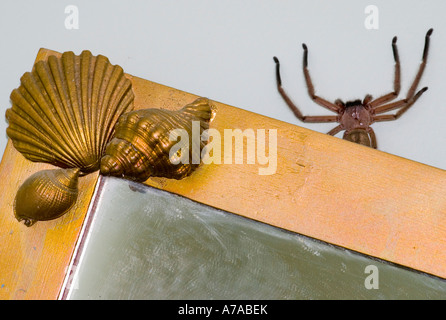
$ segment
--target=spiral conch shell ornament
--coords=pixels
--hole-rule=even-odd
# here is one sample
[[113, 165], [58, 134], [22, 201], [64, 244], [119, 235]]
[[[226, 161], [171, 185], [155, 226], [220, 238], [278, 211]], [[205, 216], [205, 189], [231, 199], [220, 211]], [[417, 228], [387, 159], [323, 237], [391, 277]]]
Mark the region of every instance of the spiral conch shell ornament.
[[[138, 181], [144, 181], [151, 177], [163, 177], [175, 179], [181, 179], [187, 176], [196, 169], [200, 162], [193, 159], [200, 159], [202, 150], [207, 141], [201, 141], [200, 137], [204, 130], [208, 129], [211, 116], [211, 105], [209, 100], [205, 98], [200, 98], [177, 111], [154, 109], [145, 109], [132, 111], [121, 116], [115, 128], [115, 133], [113, 138], [108, 144], [104, 155], [101, 161], [101, 174], [122, 177]], [[186, 130], [187, 141], [180, 141], [187, 146], [188, 154], [182, 157], [186, 160], [181, 162], [171, 159], [177, 155], [170, 155], [171, 148], [178, 143], [174, 133], [176, 129]], [[194, 125], [199, 140], [192, 139]]]
[[21, 85], [11, 93], [12, 107], [6, 111], [6, 117], [9, 123], [7, 134], [12, 141], [15, 148], [31, 161], [50, 163], [66, 170], [57, 169], [53, 172], [43, 171], [37, 172], [22, 184], [17, 193], [14, 207], [15, 215], [19, 221], [24, 219], [27, 227], [40, 220], [49, 220], [61, 216], [73, 205], [77, 197], [77, 177], [98, 170], [106, 144], [112, 136], [115, 123], [122, 114], [132, 110], [134, 97], [130, 80], [126, 78], [120, 66], [112, 65], [106, 57], [101, 55], [94, 56], [88, 51], [83, 51], [79, 56], [71, 52], [64, 52], [61, 57], [51, 56], [45, 61], [40, 61], [35, 64], [33, 70], [24, 74], [21, 79]]
[[200, 134], [208, 127], [211, 116], [211, 102], [205, 98], [200, 98], [177, 111], [146, 109], [132, 111], [134, 96], [131, 82], [125, 75], [121, 67], [111, 64], [104, 55], [93, 56], [88, 50], [77, 56], [72, 52], [65, 52], [59, 57], [51, 56], [45, 61], [37, 62], [32, 71], [24, 74], [21, 79], [21, 85], [11, 93], [12, 107], [5, 112], [9, 123], [7, 133], [15, 148], [31, 161], [49, 163], [61, 168], [52, 170], [43, 170], [32, 175], [19, 187], [14, 203], [14, 214], [18, 221], [24, 220], [26, 226], [30, 226], [36, 222], [58, 218], [68, 211], [75, 204], [78, 194], [78, 178], [100, 169], [102, 175], [111, 175], [144, 182], [148, 177], [161, 177], [181, 179], [187, 176], [197, 168], [200, 162], [188, 161], [175, 164], [173, 160], [178, 154], [171, 155], [170, 149], [178, 142], [171, 135], [178, 129], [183, 130], [188, 138], [189, 148], [179, 149], [188, 151], [181, 155], [181, 159], [199, 159], [206, 141], [192, 141], [193, 133]]

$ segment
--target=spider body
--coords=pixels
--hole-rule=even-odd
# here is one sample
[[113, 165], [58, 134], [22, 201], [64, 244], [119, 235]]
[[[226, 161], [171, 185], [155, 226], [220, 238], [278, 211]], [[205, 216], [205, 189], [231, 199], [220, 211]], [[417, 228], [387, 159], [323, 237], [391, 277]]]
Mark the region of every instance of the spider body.
[[[304, 50], [303, 61], [303, 70], [307, 87], [308, 93], [314, 102], [338, 114], [337, 115], [317, 116], [304, 116], [299, 109], [292, 101], [285, 92], [282, 86], [280, 74], [280, 64], [278, 58], [274, 57], [276, 65], [276, 78], [278, 91], [297, 118], [304, 122], [337, 122], [340, 124], [326, 134], [334, 135], [344, 130], [343, 139], [377, 149], [377, 144], [375, 134], [371, 126], [375, 122], [396, 120], [412, 106], [417, 100], [428, 88], [425, 87], [415, 93], [416, 90], [426, 65], [429, 46], [429, 42], [433, 29], [429, 29], [425, 37], [425, 44], [421, 63], [416, 76], [405, 98], [394, 102], [390, 102], [398, 96], [400, 91], [400, 65], [398, 52], [396, 44], [398, 37], [393, 37], [392, 44], [393, 54], [395, 62], [394, 79], [394, 91], [374, 99], [368, 93], [363, 100], [355, 100], [344, 103], [342, 100], [338, 99], [333, 103], [322, 98], [316, 95], [308, 68], [308, 50], [305, 44], [302, 45]], [[393, 110], [399, 110], [393, 114], [386, 113]]]
[[370, 127], [373, 122], [373, 118], [371, 113], [371, 109], [369, 105], [364, 103], [360, 100], [353, 101], [349, 101], [345, 103], [345, 107], [341, 111], [336, 122], [339, 122], [341, 131], [344, 130], [343, 139], [353, 142], [368, 146], [372, 146], [375, 140], [374, 134]]

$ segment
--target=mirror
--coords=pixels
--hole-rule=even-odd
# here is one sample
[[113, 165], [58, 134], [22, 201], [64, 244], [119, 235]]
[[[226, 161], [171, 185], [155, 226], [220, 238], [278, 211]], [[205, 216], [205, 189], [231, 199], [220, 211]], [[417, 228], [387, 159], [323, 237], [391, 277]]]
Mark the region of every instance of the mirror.
[[101, 177], [102, 190], [96, 197], [96, 208], [79, 253], [65, 292], [67, 299], [446, 299], [446, 282], [428, 275], [405, 269], [290, 232], [200, 204], [173, 194], [121, 179]]

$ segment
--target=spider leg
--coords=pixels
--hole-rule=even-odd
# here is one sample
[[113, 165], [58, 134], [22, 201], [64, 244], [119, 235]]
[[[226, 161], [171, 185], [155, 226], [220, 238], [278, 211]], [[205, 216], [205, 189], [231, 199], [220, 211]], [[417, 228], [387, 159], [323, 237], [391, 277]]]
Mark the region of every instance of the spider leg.
[[363, 100], [362, 104], [365, 105], [369, 104], [373, 99], [373, 97], [369, 94], [367, 94]]
[[305, 120], [305, 122], [316, 123], [323, 123], [332, 122], [336, 122], [338, 121], [338, 117], [336, 116], [326, 115], [328, 116], [304, 116]]
[[342, 100], [338, 98], [338, 99], [335, 100], [335, 104], [341, 108], [345, 108], [345, 104]]
[[[429, 88], [425, 87], [418, 91], [417, 94], [408, 100], [407, 99], [403, 99], [390, 104], [379, 107], [375, 109], [375, 114], [379, 114], [373, 117], [375, 122], [396, 120], [410, 108], [417, 100], [417, 99]], [[393, 110], [400, 108], [400, 110], [394, 114], [378, 115], [382, 113]]]
[[341, 125], [339, 125], [337, 126], [328, 132], [327, 134], [330, 135], [334, 136], [335, 135], [339, 132], [343, 130]]
[[367, 130], [368, 133], [371, 141], [371, 147], [375, 149], [377, 149], [377, 143], [376, 136], [374, 130], [370, 127], [368, 127]]
[[308, 92], [311, 98], [318, 104], [330, 110], [338, 113], [342, 108], [337, 104], [334, 104], [316, 95], [315, 92], [308, 68], [308, 50], [306, 45], [302, 44], [303, 50], [304, 48], [303, 63], [303, 70]]
[[433, 31], [431, 27], [426, 34], [425, 39], [425, 44], [423, 52], [422, 61], [419, 68], [418, 72], [412, 85], [410, 88], [406, 97], [407, 100], [414, 96], [415, 92], [425, 68], [427, 61], [428, 51], [429, 49], [430, 37]]
[[400, 92], [401, 84], [400, 67], [400, 63], [398, 51], [396, 43], [397, 41], [397, 37], [395, 36], [392, 41], [392, 47], [395, 64], [394, 85], [394, 91], [385, 95], [382, 96], [370, 102], [370, 107], [371, 105], [372, 109], [376, 107], [392, 100], [396, 98]]
[[371, 102], [372, 107], [375, 111], [375, 115], [381, 113], [402, 107], [402, 109], [398, 111], [394, 118], [388, 119], [384, 116], [376, 118], [379, 119], [386, 119], [384, 120], [375, 120], [378, 121], [382, 121], [395, 120], [401, 116], [421, 95], [421, 94], [427, 90], [427, 87], [420, 90], [415, 94], [415, 91], [419, 83], [425, 68], [427, 61], [430, 39], [433, 30], [431, 27], [426, 34], [425, 39], [425, 44], [423, 52], [422, 61], [416, 76], [407, 94], [406, 98], [396, 102], [387, 105], [381, 106], [375, 103], [376, 100]]
[[[417, 100], [428, 88], [424, 87], [415, 94], [414, 94], [422, 75], [426, 65], [429, 47], [430, 39], [433, 30], [431, 27], [426, 34], [425, 39], [425, 44], [423, 52], [422, 61], [414, 81], [408, 92], [406, 98], [399, 101], [382, 106], [375, 106], [374, 110], [376, 115], [374, 117], [374, 121], [390, 121], [398, 119], [401, 115], [405, 113]], [[383, 115], [378, 114], [392, 110], [397, 109], [400, 108], [395, 114]]]
[[276, 75], [277, 87], [279, 92], [289, 107], [293, 112], [298, 119], [304, 122], [314, 122], [312, 123], [321, 122], [337, 122], [337, 116], [332, 115], [326, 116], [304, 116], [298, 108], [287, 95], [283, 88], [280, 73], [280, 63], [277, 57], [273, 57], [276, 64]]

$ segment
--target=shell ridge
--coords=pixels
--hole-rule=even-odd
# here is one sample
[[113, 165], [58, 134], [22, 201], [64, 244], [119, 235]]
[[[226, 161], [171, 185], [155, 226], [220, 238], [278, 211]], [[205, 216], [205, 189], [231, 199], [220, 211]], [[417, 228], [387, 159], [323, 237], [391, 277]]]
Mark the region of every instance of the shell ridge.
[[41, 63], [38, 63], [34, 71], [33, 70], [34, 77], [30, 78], [33, 84], [37, 85], [39, 87], [39, 91], [31, 92], [34, 98], [36, 93], [38, 98], [39, 99], [35, 100], [42, 111], [48, 122], [48, 133], [51, 133], [51, 142], [49, 146], [52, 152], [57, 151], [55, 152], [61, 155], [55, 158], [63, 161], [73, 158], [73, 149], [67, 139], [65, 139], [64, 130], [63, 126], [60, 125], [60, 118], [50, 98], [48, 91], [51, 86], [49, 82], [45, 81], [46, 77], [45, 76], [47, 69], [45, 69], [45, 64]]
[[98, 154], [102, 154], [106, 143], [109, 136], [108, 133], [113, 130], [113, 126], [107, 125], [110, 123], [116, 123], [117, 119], [115, 116], [116, 113], [121, 114], [121, 111], [117, 110], [117, 106], [120, 104], [115, 104], [112, 98], [112, 95], [115, 94], [118, 89], [117, 85], [120, 77], [119, 67], [113, 66], [109, 64], [107, 69], [103, 71], [108, 75], [107, 81], [102, 82], [100, 89], [101, 94], [98, 102], [96, 111], [98, 119], [98, 127], [105, 129], [100, 131], [98, 138], [99, 143], [97, 144], [95, 149]]
[[[131, 88], [131, 84], [130, 80], [126, 79], [122, 88], [120, 91], [121, 95], [120, 94], [120, 99], [116, 99], [116, 104], [112, 105], [110, 112], [106, 112], [105, 123], [118, 123], [121, 115], [132, 110], [133, 108], [133, 104], [134, 96], [133, 92]], [[107, 126], [108, 130], [104, 130], [102, 139], [103, 143], [103, 147], [101, 149], [101, 153], [105, 151], [106, 144], [111, 138], [115, 129], [115, 126]]]
[[62, 54], [61, 60], [65, 81], [67, 85], [69, 99], [71, 102], [71, 110], [73, 111], [73, 115], [72, 120], [73, 126], [79, 137], [81, 146], [85, 146], [86, 140], [84, 135], [80, 128], [83, 124], [83, 120], [81, 114], [81, 100], [79, 99], [80, 91], [76, 85], [78, 76], [77, 67], [78, 63], [77, 63], [73, 52], [69, 51]]
[[8, 135], [12, 139], [20, 137], [20, 140], [13, 140], [13, 144], [16, 149], [22, 153], [26, 153], [30, 156], [39, 158], [40, 156], [44, 155], [46, 162], [55, 160], [53, 154], [48, 152], [48, 141], [42, 141], [30, 138], [27, 134], [26, 136], [26, 132], [16, 130], [13, 128], [8, 128], [7, 131]]
[[13, 90], [10, 97], [13, 103], [12, 110], [20, 109], [31, 116], [35, 123], [39, 123], [43, 127], [49, 130], [49, 122], [46, 118], [45, 114], [39, 107], [37, 103], [25, 86], [21, 85], [18, 89]]
[[64, 77], [68, 95], [69, 107], [70, 113], [73, 115], [70, 117], [74, 133], [73, 134], [78, 142], [77, 148], [80, 152], [80, 156], [72, 160], [76, 161], [78, 167], [83, 168], [89, 165], [85, 163], [90, 160], [85, 159], [85, 155], [89, 153], [88, 144], [89, 139], [88, 132], [83, 128], [86, 126], [84, 110], [85, 107], [83, 99], [83, 95], [85, 94], [85, 89], [82, 93], [82, 84], [80, 83], [82, 80], [82, 67], [80, 57], [75, 55], [71, 52], [65, 52], [60, 60], [61, 67]]
[[[31, 160], [49, 163], [65, 164], [65, 166], [76, 166], [76, 164], [72, 162], [70, 158], [65, 157], [56, 150], [51, 147], [51, 142], [45, 141], [40, 141], [29, 137], [20, 132], [14, 131], [13, 129], [7, 132], [12, 139], [18, 136], [21, 138], [13, 141], [14, 147], [19, 151], [26, 157]], [[60, 155], [56, 156], [57, 152]]]
[[89, 112], [91, 115], [92, 123], [97, 124], [91, 127], [91, 136], [95, 138], [91, 142], [91, 152], [98, 155], [97, 161], [99, 161], [101, 153], [99, 151], [103, 142], [101, 138], [103, 130], [105, 130], [102, 118], [105, 116], [102, 112], [102, 106], [104, 98], [104, 85], [110, 81], [110, 70], [111, 64], [108, 59], [102, 55], [97, 55], [95, 62], [92, 76], [91, 91], [91, 98], [89, 106]]
[[53, 76], [47, 64], [45, 63], [36, 64], [36, 71], [40, 81], [44, 88], [42, 92], [46, 92], [47, 96], [47, 105], [53, 115], [52, 119], [52, 123], [54, 127], [54, 131], [58, 133], [57, 138], [57, 143], [66, 153], [68, 158], [74, 158], [79, 155], [79, 151], [72, 147], [72, 142], [70, 138], [69, 139], [69, 134], [65, 125], [64, 117], [63, 113], [60, 108], [61, 104], [55, 89], [56, 87]]
[[61, 59], [54, 56], [49, 56], [48, 60], [53, 70], [53, 74], [57, 75], [55, 78], [61, 100], [63, 104], [63, 109], [66, 115], [67, 119], [67, 125], [71, 134], [72, 140], [77, 149], [80, 149], [81, 142], [81, 138], [76, 128], [75, 116], [70, 96], [69, 88]]
[[[85, 115], [85, 110], [88, 106], [85, 101], [88, 93], [88, 89], [83, 88], [83, 84], [88, 83], [87, 79], [83, 78], [83, 72], [89, 71], [84, 69], [83, 68], [81, 58], [82, 54], [78, 56], [74, 55], [74, 53], [70, 51], [62, 54], [62, 61], [64, 72], [68, 86], [68, 90], [72, 104], [73, 112], [75, 116], [73, 119], [74, 124], [81, 140], [81, 149], [82, 157], [76, 160], [79, 167], [83, 169], [90, 168], [91, 165], [97, 162], [93, 156], [92, 158], [91, 150], [89, 150], [89, 143], [91, 130], [85, 129], [88, 128], [88, 120]], [[88, 55], [88, 51], [86, 51], [83, 56]]]
[[53, 117], [51, 112], [48, 112], [45, 107], [48, 106], [48, 103], [44, 96], [42, 92], [44, 90], [42, 85], [41, 85], [37, 74], [29, 73], [29, 72], [24, 74], [21, 80], [22, 88], [25, 90], [20, 93], [26, 93], [25, 99], [38, 111], [39, 118], [52, 130], [54, 130], [53, 119], [50, 119]]
[[[69, 169], [61, 171], [62, 172], [57, 179], [51, 179], [55, 187], [59, 189], [61, 192], [66, 191], [77, 192], [77, 181], [79, 176], [80, 170], [79, 168], [72, 168], [74, 169]], [[50, 171], [55, 178], [57, 176], [54, 174], [54, 170]]]
[[70, 116], [67, 110], [68, 108], [69, 102], [67, 98], [67, 93], [63, 78], [62, 79], [57, 59], [53, 56], [48, 57], [48, 67], [51, 73], [54, 87], [54, 101], [58, 101], [54, 103], [56, 108], [64, 127], [64, 131], [67, 139], [69, 139], [70, 143], [76, 143], [75, 136], [69, 134], [74, 129], [71, 125], [70, 120]]
[[[113, 95], [106, 95], [109, 97], [108, 104], [114, 108], [110, 108], [115, 112], [106, 112], [104, 122], [110, 122], [114, 120], [116, 123], [117, 119], [116, 115], [128, 110], [130, 106], [127, 104], [127, 95], [130, 99], [129, 104], [132, 102], [134, 97], [133, 92], [131, 89], [131, 82], [122, 74], [118, 81], [114, 85], [111, 89], [113, 89]], [[116, 108], [116, 106], [120, 106], [120, 108]], [[125, 103], [122, 102], [126, 101]]]
[[[12, 132], [10, 133], [16, 132], [19, 136], [23, 135], [24, 138], [29, 139], [32, 144], [33, 139], [30, 137], [35, 136], [37, 141], [49, 144], [50, 140], [48, 136], [41, 134], [41, 131], [39, 131], [39, 127], [35, 126], [26, 119], [14, 112], [8, 112], [8, 119], [13, 123], [7, 128], [7, 132]], [[21, 123], [18, 125], [14, 122]]]
[[34, 120], [40, 118], [40, 115], [33, 108], [29, 108], [32, 106], [19, 91], [20, 90], [15, 89], [11, 95], [11, 99], [13, 102], [13, 106], [6, 111], [6, 117], [10, 123], [10, 127], [19, 126], [22, 124], [27, 125], [29, 124], [35, 128], [34, 132], [40, 136], [45, 136], [42, 132], [45, 127], [46, 122], [40, 123]]
[[[92, 100], [92, 112], [95, 117], [97, 125], [96, 126], [98, 129], [96, 134], [97, 136], [92, 147], [93, 152], [99, 155], [102, 153], [101, 150], [104, 143], [103, 139], [104, 131], [106, 131], [107, 123], [104, 123], [104, 119], [108, 104], [108, 100], [107, 96], [106, 89], [110, 82], [111, 74], [113, 67], [109, 62], [107, 58], [103, 56], [98, 56], [95, 71], [95, 76], [97, 76], [98, 63], [104, 60], [104, 66], [101, 66], [101, 76], [104, 81], [100, 81], [98, 80], [94, 82], [95, 86], [94, 92], [94, 96]], [[93, 130], [97, 130], [94, 127]]]
[[66, 59], [62, 59], [65, 76], [66, 76], [68, 85], [70, 98], [72, 102], [72, 106], [75, 117], [73, 118], [76, 130], [78, 131], [81, 142], [81, 149], [83, 153], [88, 149], [88, 144], [89, 138], [84, 128], [86, 124], [84, 113], [84, 108], [82, 95], [81, 76], [81, 63], [80, 56], [76, 56], [72, 51], [63, 54], [62, 58], [66, 55]]
[[76, 79], [78, 88], [78, 93], [80, 94], [81, 108], [82, 123], [80, 129], [83, 133], [85, 140], [85, 145], [82, 146], [84, 150], [90, 154], [93, 149], [94, 131], [96, 130], [91, 125], [94, 121], [92, 109], [92, 98], [93, 92], [92, 88], [95, 75], [96, 60], [91, 57], [92, 56], [91, 52], [84, 50], [80, 55], [75, 58], [79, 60], [79, 75]]
[[61, 118], [63, 123], [66, 128], [66, 132], [67, 138], [71, 147], [76, 155], [76, 157], [80, 157], [81, 147], [81, 141], [77, 131], [72, 121], [71, 120], [74, 116], [72, 109], [71, 104], [69, 97], [68, 88], [60, 60], [53, 56], [48, 57], [48, 64], [51, 70], [57, 90], [59, 101], [60, 99], [60, 110]]
[[[7, 133], [10, 138], [13, 139], [13, 144], [15, 148], [19, 151], [23, 153], [34, 154], [36, 153], [40, 155], [44, 153], [43, 151], [48, 149], [47, 147], [50, 142], [48, 139], [40, 139], [34, 138], [36, 139], [29, 138], [31, 131], [27, 131], [27, 130], [17, 126], [9, 126], [7, 129]], [[52, 159], [55, 157], [48, 156]]]
[[[82, 89], [82, 86], [85, 81], [82, 77], [82, 52], [80, 55], [76, 55], [72, 52], [74, 60], [74, 68], [67, 71], [73, 71], [74, 77], [74, 89], [73, 93], [77, 98], [78, 107], [76, 111], [79, 117], [78, 127], [82, 137], [82, 148], [83, 152], [88, 152], [90, 138], [88, 132], [85, 128], [88, 124], [88, 120], [85, 116], [84, 111], [87, 106], [84, 103], [84, 99], [83, 97], [85, 94]], [[83, 159], [80, 159], [82, 162], [83, 164]]]
[[[25, 102], [25, 106], [28, 102], [34, 111], [36, 111], [34, 120], [40, 124], [43, 129], [51, 139], [52, 140], [57, 139], [57, 135], [54, 129], [51, 125], [51, 121], [47, 117], [45, 112], [38, 106], [36, 101], [31, 93], [29, 92], [24, 83], [21, 84], [23, 89], [19, 92], [24, 94], [17, 95], [11, 95], [11, 99], [13, 102], [13, 109], [19, 104]], [[66, 157], [65, 149], [58, 146], [57, 150]], [[30, 82], [35, 81], [27, 76], [24, 80], [26, 84], [30, 85]]]

